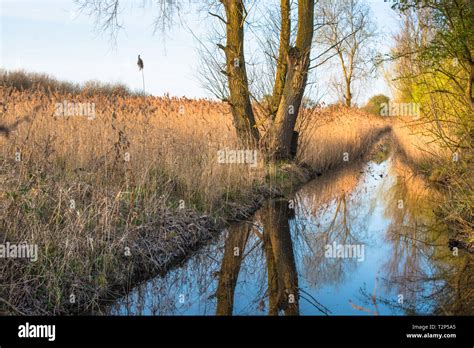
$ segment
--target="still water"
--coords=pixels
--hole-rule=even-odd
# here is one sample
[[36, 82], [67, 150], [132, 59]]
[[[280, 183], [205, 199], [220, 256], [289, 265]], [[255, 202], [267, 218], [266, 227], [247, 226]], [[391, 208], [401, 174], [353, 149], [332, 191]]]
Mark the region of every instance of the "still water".
[[254, 215], [253, 220], [234, 225], [196, 253], [182, 266], [138, 286], [108, 309], [109, 314], [124, 315], [309, 315], [364, 315], [451, 314], [472, 314], [474, 309], [464, 306], [472, 284], [472, 257], [461, 252], [455, 253], [449, 249], [447, 233], [436, 225], [431, 205], [438, 197], [428, 189], [424, 181], [416, 176], [393, 156], [380, 163], [370, 162], [364, 165], [353, 165], [337, 172], [321, 176], [303, 186], [288, 200], [270, 200]]

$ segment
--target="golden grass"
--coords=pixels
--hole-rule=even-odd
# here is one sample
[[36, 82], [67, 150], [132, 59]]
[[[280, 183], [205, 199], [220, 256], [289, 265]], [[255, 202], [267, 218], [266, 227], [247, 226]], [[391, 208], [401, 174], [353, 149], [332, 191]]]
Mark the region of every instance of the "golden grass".
[[[54, 91], [32, 90], [19, 91], [10, 87], [2, 87], [0, 91], [1, 100], [7, 101], [1, 119], [2, 124], [10, 125], [25, 117], [30, 117], [6, 137], [0, 137], [1, 195], [0, 217], [1, 223], [0, 240], [15, 243], [26, 242], [39, 245], [39, 260], [34, 263], [23, 263], [13, 260], [3, 263], [0, 272], [4, 281], [0, 297], [12, 304], [4, 310], [25, 313], [61, 313], [68, 310], [70, 293], [76, 294], [77, 302], [73, 309], [79, 311], [95, 308], [98, 297], [118, 283], [126, 283], [128, 270], [123, 270], [120, 262], [125, 246], [121, 241], [130, 240], [138, 228], [160, 225], [164, 212], [170, 209], [179, 212], [182, 206], [219, 217], [226, 217], [227, 203], [243, 198], [264, 181], [264, 166], [260, 156], [258, 166], [218, 164], [217, 151], [224, 148], [239, 149], [226, 106], [210, 101], [178, 98], [130, 97], [62, 93]], [[96, 118], [92, 121], [83, 116], [59, 117], [54, 115], [55, 103], [64, 101], [81, 103], [95, 103]], [[32, 283], [42, 291], [32, 294], [28, 289]], [[16, 154], [21, 153], [21, 161], [15, 161]], [[190, 233], [188, 229], [179, 227], [183, 232]]]
[[[466, 241], [467, 248], [472, 250], [474, 244], [473, 205], [473, 190], [474, 178], [472, 174], [473, 162], [472, 148], [468, 147], [455, 151], [445, 144], [439, 136], [440, 128], [436, 129], [436, 122], [412, 121], [397, 119], [392, 122], [393, 132], [401, 159], [412, 167], [421, 172], [429, 179], [431, 185], [440, 189], [443, 194], [436, 211], [439, 218], [444, 222], [452, 237]], [[442, 131], [450, 137], [455, 138], [454, 134], [449, 134], [450, 128]]]
[[392, 129], [401, 154], [409, 161], [419, 167], [425, 167], [432, 164], [435, 160], [441, 160], [445, 161], [450, 159], [451, 154], [446, 147], [443, 147], [440, 141], [436, 141], [434, 136], [430, 129], [433, 125], [420, 120], [416, 120], [399, 118], [394, 118], [392, 121]]
[[303, 162], [310, 164], [316, 171], [321, 172], [356, 161], [361, 159], [367, 152], [382, 133], [390, 129], [388, 122], [384, 119], [364, 112], [356, 109], [341, 107], [335, 110], [329, 108], [310, 110], [302, 117], [299, 126], [302, 133], [301, 140], [301, 144], [298, 155], [298, 159]]
[[[34, 83], [21, 90], [4, 78], [0, 87], [0, 100], [6, 101], [2, 106], [0, 124], [11, 125], [28, 117], [28, 121], [22, 122], [6, 137], [0, 137], [0, 228], [0, 241], [15, 243], [25, 242], [39, 245], [39, 260], [33, 263], [13, 259], [1, 263], [0, 311], [8, 313], [49, 314], [92, 311], [98, 308], [99, 299], [110, 294], [114, 287], [131, 282], [129, 264], [123, 260], [124, 246], [134, 246], [134, 252], [140, 253], [142, 232], [149, 238], [158, 235], [160, 243], [174, 237], [178, 231], [184, 239], [195, 228], [202, 229], [209, 222], [200, 223], [194, 212], [224, 219], [229, 216], [229, 210], [249, 199], [258, 187], [278, 184], [279, 174], [263, 161], [263, 156], [258, 152], [256, 167], [239, 164], [218, 164], [216, 151], [224, 149], [241, 149], [232, 125], [232, 119], [227, 104], [206, 100], [99, 93], [91, 93], [88, 89], [75, 90], [35, 87]], [[350, 162], [357, 160], [387, 126], [384, 120], [350, 109], [332, 110], [304, 110], [300, 121], [301, 145], [297, 160], [311, 165], [315, 170], [322, 171], [346, 164], [343, 159], [344, 151], [348, 153]], [[55, 116], [55, 103], [95, 103], [95, 120], [82, 116]], [[171, 255], [175, 251], [160, 245], [154, 245], [153, 253]], [[76, 303], [70, 304], [70, 294], [75, 294]], [[20, 161], [14, 160], [18, 153], [22, 156]], [[182, 219], [170, 218], [174, 214]]]

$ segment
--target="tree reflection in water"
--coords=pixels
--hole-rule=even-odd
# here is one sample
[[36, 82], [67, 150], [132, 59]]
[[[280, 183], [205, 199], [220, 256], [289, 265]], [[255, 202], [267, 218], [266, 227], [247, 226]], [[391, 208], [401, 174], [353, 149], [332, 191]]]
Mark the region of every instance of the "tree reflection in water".
[[[472, 256], [459, 251], [459, 256], [454, 256], [447, 246], [449, 236], [435, 224], [431, 204], [437, 199], [420, 178], [415, 177], [399, 162], [391, 158], [381, 164], [354, 165], [327, 176], [320, 177], [301, 188], [289, 201], [277, 200], [267, 201], [252, 220], [233, 225], [214, 241], [200, 250], [181, 267], [139, 286], [109, 309], [112, 314], [180, 315], [184, 314], [227, 315], [267, 314], [272, 315], [342, 314], [349, 315], [381, 313], [379, 314], [473, 314], [473, 269]], [[325, 257], [325, 246], [335, 242], [340, 245], [363, 245], [365, 249], [364, 259]]]
[[344, 281], [344, 276], [357, 266], [357, 259], [331, 258], [325, 258], [325, 246], [334, 242], [339, 245], [362, 245], [368, 242], [367, 230], [364, 226], [371, 212], [364, 212], [361, 202], [367, 186], [358, 186], [359, 166], [351, 166], [341, 170], [333, 175], [314, 181], [297, 192], [295, 196], [297, 215], [294, 226], [294, 243], [301, 256], [303, 269], [306, 278], [312, 286], [317, 288], [323, 284], [336, 284]]
[[[402, 310], [407, 314], [422, 314], [431, 313], [441, 315], [459, 315], [474, 314], [474, 270], [472, 256], [461, 250], [453, 252], [448, 247], [449, 234], [436, 219], [432, 205], [441, 198], [439, 193], [429, 188], [423, 179], [414, 175], [407, 166], [397, 160], [392, 169], [397, 177], [397, 182], [386, 191], [385, 197], [387, 201], [385, 214], [392, 221], [384, 236], [392, 244], [392, 251], [388, 260], [384, 265], [384, 272], [387, 276], [384, 280], [384, 287], [394, 289], [398, 292], [397, 300], [381, 299], [386, 304]], [[398, 207], [400, 199], [403, 203], [403, 208]]]

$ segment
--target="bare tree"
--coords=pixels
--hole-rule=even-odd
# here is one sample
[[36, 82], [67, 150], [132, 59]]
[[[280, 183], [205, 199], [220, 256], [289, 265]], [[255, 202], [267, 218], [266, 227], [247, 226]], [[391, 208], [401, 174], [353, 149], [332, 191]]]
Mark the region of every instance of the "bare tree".
[[[278, 107], [273, 128], [270, 132], [269, 137], [270, 150], [273, 156], [277, 158], [290, 158], [295, 155], [296, 141], [294, 129], [306, 86], [310, 64], [310, 57], [313, 39], [314, 25], [314, 0], [300, 0], [298, 3], [298, 13], [297, 34], [295, 46], [290, 47], [288, 50], [282, 48], [280, 51], [279, 61], [286, 61], [277, 70], [277, 78], [279, 70], [286, 68], [286, 75], [279, 99]], [[286, 43], [286, 33], [282, 33], [281, 42]], [[282, 17], [282, 28], [284, 27], [283, 22], [290, 17]], [[286, 7], [282, 5], [282, 10]], [[279, 98], [274, 96], [274, 100]]]
[[221, 21], [224, 21], [226, 28], [226, 46], [218, 45], [225, 53], [226, 59], [226, 75], [228, 80], [229, 94], [229, 101], [231, 108], [237, 133], [240, 139], [246, 141], [259, 141], [259, 133], [255, 123], [255, 119], [250, 98], [250, 94], [246, 66], [244, 50], [244, 25], [248, 13], [245, 7], [243, 0], [221, 0], [225, 10], [226, 19], [219, 17]]
[[[244, 47], [244, 36], [249, 14], [245, 3], [251, 3], [253, 8], [258, 2], [247, 2], [243, 0], [221, 0], [217, 1], [208, 1], [208, 6], [216, 11], [209, 11], [209, 15], [218, 20], [225, 30], [225, 43], [215, 43], [225, 54], [225, 67], [214, 57], [206, 60], [206, 72], [216, 84], [209, 90], [224, 96], [224, 100], [230, 105], [237, 134], [244, 145], [262, 143], [274, 158], [292, 158], [295, 154], [297, 136], [294, 131], [306, 86], [311, 62], [310, 58], [313, 40], [314, 24], [314, 0], [298, 0], [297, 5], [297, 25], [295, 43], [291, 44], [292, 29], [291, 24], [292, 8], [290, 0], [280, 0], [280, 15], [281, 21], [278, 32], [279, 42], [278, 55], [275, 59], [275, 81], [272, 87], [272, 94], [269, 100], [272, 125], [266, 133], [263, 142], [257, 126], [252, 101], [259, 101], [251, 93]], [[82, 10], [96, 17], [96, 24], [100, 30], [116, 33], [121, 27], [118, 17], [119, 12], [119, 0], [78, 0]], [[178, 1], [157, 0], [159, 7], [157, 20], [163, 24], [171, 23], [174, 11], [179, 13], [180, 7]], [[225, 83], [219, 76], [219, 72], [226, 77]], [[160, 27], [166, 29], [166, 24]]]
[[332, 48], [339, 60], [342, 73], [342, 81], [335, 79], [336, 89], [342, 96], [346, 106], [351, 106], [353, 97], [353, 82], [367, 76], [370, 70], [374, 60], [374, 56], [372, 52], [372, 45], [376, 36], [375, 31], [375, 24], [371, 21], [370, 8], [359, 0], [321, 0], [318, 4], [318, 11], [325, 17], [327, 24], [318, 34], [317, 41], [322, 44]]
[[[116, 41], [119, 31], [124, 28], [119, 19], [119, 16], [121, 8], [121, 0], [74, 0], [78, 7], [79, 11], [84, 13], [94, 18], [95, 22], [96, 30], [108, 34], [112, 42]], [[150, 4], [157, 7], [155, 10], [156, 15], [153, 22], [154, 28], [154, 34], [158, 31], [164, 32], [172, 27], [175, 22], [175, 18], [179, 18], [182, 10], [186, 3], [184, 1], [176, 0], [153, 0]], [[145, 0], [142, 5], [146, 5]]]

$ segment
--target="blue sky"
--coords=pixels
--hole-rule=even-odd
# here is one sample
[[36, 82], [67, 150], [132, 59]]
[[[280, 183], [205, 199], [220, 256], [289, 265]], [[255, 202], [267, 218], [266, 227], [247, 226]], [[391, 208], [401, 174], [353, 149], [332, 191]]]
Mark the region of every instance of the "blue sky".
[[[120, 17], [124, 27], [118, 37], [116, 45], [112, 45], [109, 37], [94, 30], [94, 20], [86, 15], [78, 13], [78, 7], [73, 0], [0, 0], [0, 67], [9, 70], [21, 69], [49, 74], [59, 79], [77, 82], [84, 82], [88, 80], [98, 80], [104, 82], [122, 82], [134, 90], [140, 90], [142, 86], [142, 78], [136, 67], [137, 54], [141, 54], [145, 64], [146, 92], [156, 95], [162, 95], [167, 92], [172, 95], [194, 97], [211, 97], [206, 90], [202, 88], [197, 76], [198, 62], [199, 58], [197, 50], [199, 44], [188, 29], [176, 25], [164, 40], [161, 33], [153, 34], [153, 7], [150, 0], [131, 1], [121, 0], [122, 12]], [[367, 0], [372, 9], [375, 21], [380, 29], [387, 37], [380, 46], [380, 50], [386, 50], [390, 42], [388, 35], [398, 27], [396, 16], [384, 0]], [[205, 34], [206, 29], [203, 25], [203, 15], [190, 11], [183, 16], [186, 24], [198, 37]], [[378, 93], [389, 93], [382, 78], [370, 82], [359, 96], [359, 102], [363, 102], [372, 95]], [[327, 77], [323, 68], [315, 73], [322, 85]], [[329, 95], [322, 98], [328, 101], [332, 98]]]

